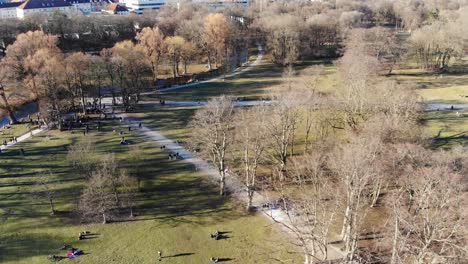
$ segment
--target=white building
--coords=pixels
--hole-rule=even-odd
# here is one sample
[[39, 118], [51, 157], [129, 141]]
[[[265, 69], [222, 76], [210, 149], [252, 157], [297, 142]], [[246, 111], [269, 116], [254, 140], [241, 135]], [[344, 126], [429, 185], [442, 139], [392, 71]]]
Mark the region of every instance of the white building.
[[55, 12], [65, 12], [75, 10], [75, 8], [69, 3], [64, 0], [28, 0], [17, 7], [17, 18], [22, 19], [33, 13], [53, 14]]
[[108, 2], [104, 0], [65, 0], [69, 3], [74, 6], [74, 7], [77, 11], [81, 11], [83, 14], [87, 15], [94, 12], [99, 12], [108, 5]]
[[0, 19], [8, 19], [17, 18], [17, 7], [21, 5], [23, 3], [21, 2], [0, 2]]
[[167, 0], [123, 0], [119, 2], [126, 6], [125, 7], [131, 11], [135, 11], [137, 12], [146, 9], [158, 9], [165, 5], [166, 1]]
[[219, 9], [229, 7], [239, 7], [244, 8], [248, 6], [249, 4], [249, 0], [192, 0], [192, 3], [206, 5], [212, 8]]

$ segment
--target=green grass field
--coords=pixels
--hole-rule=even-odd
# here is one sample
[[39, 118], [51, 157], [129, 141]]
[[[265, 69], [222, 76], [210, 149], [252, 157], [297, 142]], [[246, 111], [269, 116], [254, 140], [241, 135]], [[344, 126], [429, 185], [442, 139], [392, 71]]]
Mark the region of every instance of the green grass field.
[[[232, 200], [218, 197], [215, 187], [210, 183], [190, 165], [182, 161], [168, 161], [168, 154], [154, 144], [135, 134], [126, 132], [125, 137], [134, 145], [140, 145], [144, 152], [144, 158], [139, 166], [139, 171], [143, 176], [142, 189], [137, 198], [136, 217], [132, 219], [123, 218], [106, 225], [80, 223], [74, 209], [81, 190], [86, 182], [68, 166], [66, 160], [67, 146], [83, 137], [79, 131], [75, 133], [53, 131], [43, 134], [2, 153], [0, 159], [0, 263], [48, 263], [47, 254], [65, 255], [66, 251], [57, 250], [62, 244], [70, 244], [83, 250], [86, 254], [73, 260], [62, 260], [63, 263], [151, 263], [157, 262], [157, 251], [162, 250], [165, 263], [208, 263], [211, 256], [229, 259], [228, 263], [274, 263], [280, 260], [286, 263], [301, 263], [301, 255], [290, 253], [296, 250], [277, 228], [261, 215], [245, 215]], [[91, 132], [97, 143], [97, 150], [102, 154], [111, 152], [115, 153], [121, 167], [132, 173], [134, 167], [128, 153], [128, 146], [119, 145], [118, 124], [106, 122], [102, 132]], [[32, 194], [35, 188], [34, 182], [38, 172], [49, 170], [53, 173], [57, 193], [56, 206], [59, 213], [55, 216], [50, 216], [47, 201], [35, 198]], [[210, 239], [209, 234], [216, 230], [226, 231], [229, 238], [218, 241]], [[85, 230], [99, 234], [94, 238], [78, 241], [78, 232]], [[18, 150], [21, 146], [25, 151], [25, 156], [21, 156]], [[52, 138], [47, 140], [46, 134]]]
[[424, 119], [427, 129], [428, 133], [433, 137], [433, 147], [449, 148], [457, 144], [467, 144], [468, 140], [468, 111], [460, 111], [458, 116], [455, 111], [432, 111], [426, 113]]
[[468, 103], [468, 72], [464, 72], [437, 74], [422, 71], [418, 69], [411, 69], [409, 70], [402, 70], [396, 71], [394, 78], [399, 81], [410, 85], [416, 88], [418, 93], [423, 101], [428, 102], [451, 103]]
[[0, 143], [2, 143], [4, 139], [5, 140], [9, 141], [10, 138], [15, 136], [18, 137], [27, 132], [28, 131], [27, 126], [26, 124], [14, 124], [16, 125], [11, 125], [11, 127], [10, 128], [6, 128], [4, 129], [0, 128]]
[[[237, 76], [220, 81], [198, 85], [182, 89], [165, 92], [143, 98], [152, 100], [156, 99], [175, 100], [181, 101], [186, 100], [196, 101], [199, 100], [207, 100], [213, 97], [219, 96], [224, 94], [249, 100], [253, 100], [268, 97], [269, 93], [275, 86], [280, 85], [283, 81], [282, 77], [284, 70], [283, 66], [276, 65], [270, 62], [265, 56], [258, 66], [249, 71]], [[334, 67], [331, 63], [323, 60], [313, 60], [311, 61], [305, 61], [295, 66], [294, 69], [297, 73], [310, 66], [315, 65], [324, 64], [326, 76], [334, 72]], [[324, 86], [333, 85], [333, 80], [324, 78]], [[249, 61], [252, 62], [256, 59], [256, 56], [252, 56]]]
[[[411, 69], [397, 70], [392, 77], [401, 82], [416, 87], [422, 101], [429, 103], [460, 104], [468, 104], [468, 64], [467, 60], [462, 60], [451, 67], [451, 72], [439, 74], [423, 71], [419, 69]], [[457, 144], [466, 144], [468, 137], [468, 116], [466, 111], [462, 112], [457, 116], [455, 111], [432, 111], [424, 113], [424, 123], [427, 129], [429, 136], [433, 138], [433, 147], [438, 147], [447, 148]]]

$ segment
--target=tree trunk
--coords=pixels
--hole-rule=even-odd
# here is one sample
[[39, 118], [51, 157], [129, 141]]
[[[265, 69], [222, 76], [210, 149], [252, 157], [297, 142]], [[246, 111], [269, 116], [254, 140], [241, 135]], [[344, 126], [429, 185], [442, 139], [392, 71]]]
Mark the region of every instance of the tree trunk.
[[253, 201], [254, 190], [253, 189], [251, 186], [248, 186], [248, 196], [247, 211], [250, 211], [252, 209]]
[[0, 86], [0, 97], [1, 97], [3, 102], [4, 102], [6, 112], [7, 111], [10, 121], [14, 124], [18, 122], [15, 116], [14, 117], [14, 113], [8, 102], [3, 86]]
[[397, 254], [398, 236], [399, 226], [398, 219], [398, 218], [395, 214], [395, 220], [394, 227], [395, 225], [394, 232], [394, 236], [392, 245], [392, 249], [391, 264], [396, 264], [397, 262]]
[[345, 241], [347, 237], [348, 235], [349, 237], [349, 227], [348, 229], [349, 224], [348, 224], [350, 216], [351, 211], [349, 205], [346, 208], [344, 217], [342, 229], [341, 234], [342, 241]]
[[311, 259], [308, 253], [306, 247], [305, 249], [305, 245], [303, 250], [304, 252], [304, 264], [312, 264]]
[[209, 71], [213, 70], [212, 69], [211, 57], [209, 51], [208, 54], [208, 63]]
[[107, 223], [106, 214], [104, 213], [102, 213], [103, 220], [102, 224], [106, 224]]
[[382, 183], [379, 179], [375, 187], [374, 188], [372, 195], [372, 200], [370, 208], [371, 207], [375, 207], [380, 196], [380, 195], [382, 188]]
[[225, 194], [225, 172], [226, 171], [222, 170], [220, 172], [220, 196], [224, 196]]
[[83, 114], [85, 114], [85, 116], [87, 112], [86, 109], [86, 103], [83, 89], [80, 89], [81, 93], [81, 101], [83, 108]]
[[51, 211], [51, 215], [55, 215], [55, 210], [53, 200], [52, 198], [49, 198], [49, 200]]

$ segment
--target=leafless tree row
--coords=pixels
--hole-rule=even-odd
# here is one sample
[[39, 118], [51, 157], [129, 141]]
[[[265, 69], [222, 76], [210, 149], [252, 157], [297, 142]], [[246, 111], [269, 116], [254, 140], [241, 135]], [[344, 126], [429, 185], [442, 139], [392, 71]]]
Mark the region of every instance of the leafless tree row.
[[[214, 99], [197, 112], [193, 121], [192, 142], [202, 157], [222, 152], [213, 163], [222, 159], [222, 166], [217, 166], [221, 179], [225, 178], [226, 167], [247, 186], [248, 195], [247, 208], [252, 210], [254, 191], [273, 193], [279, 198], [279, 204], [288, 217], [288, 223], [277, 220], [295, 235], [308, 263], [314, 263], [327, 258], [331, 239], [340, 241], [339, 246], [346, 255], [342, 262], [349, 263], [382, 262], [387, 263], [461, 263], [467, 256], [466, 241], [467, 237], [466, 214], [463, 209], [467, 202], [466, 173], [468, 159], [461, 154], [466, 152], [466, 148], [459, 147], [449, 151], [435, 151], [428, 149], [428, 140], [420, 123], [421, 111], [417, 96], [412, 87], [383, 78], [394, 64], [383, 57], [390, 56], [399, 60], [401, 48], [380, 29], [362, 30], [351, 30], [350, 41], [337, 65], [340, 78], [337, 90], [322, 91], [319, 83], [324, 68], [314, 67], [297, 74], [288, 66], [285, 71], [283, 84], [271, 95], [269, 102], [246, 108], [234, 107], [233, 99], [226, 96]], [[380, 215], [379, 222], [370, 224], [371, 215]], [[362, 241], [371, 236], [372, 247]]]

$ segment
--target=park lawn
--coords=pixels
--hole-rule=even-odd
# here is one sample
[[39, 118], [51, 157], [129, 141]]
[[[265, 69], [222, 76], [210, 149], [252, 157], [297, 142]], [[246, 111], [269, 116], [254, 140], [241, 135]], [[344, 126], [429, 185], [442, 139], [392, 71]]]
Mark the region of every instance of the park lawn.
[[[209, 71], [208, 70], [207, 64], [203, 63], [196, 63], [192, 64], [188, 64], [187, 67], [188, 74], [195, 74], [205, 72]], [[162, 65], [159, 67], [158, 78], [164, 79], [162, 78], [171, 78], [173, 77], [172, 66], [170, 65]], [[179, 65], [179, 72], [182, 74], [184, 71], [184, 67], [183, 63]], [[214, 69], [214, 64], [213, 67]]]
[[9, 141], [11, 137], [15, 137], [14, 136], [18, 137], [28, 132], [28, 129], [26, 124], [15, 124], [10, 126], [12, 127], [8, 129], [2, 129], [0, 126], [0, 144], [5, 140]]
[[468, 111], [459, 111], [459, 116], [457, 116], [456, 111], [431, 111], [425, 113], [424, 121], [427, 128], [427, 132], [433, 140], [432, 146], [436, 148], [449, 148], [455, 145], [462, 144], [468, 144]]
[[411, 69], [402, 69], [394, 71], [391, 77], [399, 82], [408, 84], [416, 88], [417, 93], [420, 95], [422, 100], [426, 102], [449, 103], [457, 104], [458, 103], [468, 103], [468, 61], [461, 61], [461, 62], [451, 67], [452, 72], [439, 74], [413, 68]]
[[[50, 131], [6, 151], [0, 157], [0, 259], [0, 263], [45, 263], [49, 254], [63, 255], [67, 252], [56, 249], [65, 243], [84, 250], [87, 254], [72, 261], [76, 263], [155, 263], [157, 256], [156, 251], [163, 250], [163, 256], [172, 256], [163, 260], [168, 263], [209, 263], [209, 257], [231, 258], [233, 263], [272, 263], [276, 258], [288, 263], [298, 263], [302, 261], [300, 255], [288, 253], [296, 250], [277, 228], [261, 215], [245, 215], [232, 200], [217, 196], [216, 188], [184, 161], [169, 161], [167, 157], [168, 153], [133, 132], [125, 132], [126, 139], [134, 145], [139, 145], [144, 151], [144, 159], [138, 167], [143, 179], [142, 189], [137, 198], [136, 217], [132, 219], [121, 218], [108, 225], [79, 223], [74, 212], [76, 202], [85, 181], [68, 167], [66, 160], [67, 146], [83, 137], [79, 130], [75, 133]], [[127, 150], [128, 146], [119, 145], [119, 127], [114, 123], [105, 122], [101, 133], [93, 131], [88, 137], [95, 136], [98, 151], [102, 154], [114, 152], [122, 167], [132, 174], [135, 166]], [[57, 182], [55, 187], [58, 193], [56, 201], [57, 216], [50, 216], [47, 201], [33, 197], [34, 183], [37, 172], [49, 170]], [[209, 234], [215, 230], [229, 231], [227, 240], [215, 241], [210, 239]], [[87, 230], [100, 235], [95, 238], [78, 241], [77, 232]], [[19, 147], [25, 150], [25, 156], [19, 156]], [[73, 262], [64, 259], [64, 263]], [[47, 140], [46, 134], [52, 138]]]
[[166, 137], [173, 140], [176, 140], [181, 143], [185, 143], [189, 138], [191, 130], [189, 124], [195, 112], [200, 107], [193, 106], [187, 107], [153, 106], [144, 106], [139, 109], [140, 113], [129, 114], [129, 116], [134, 116], [140, 118], [145, 126], [159, 132]]
[[[255, 100], [267, 98], [274, 89], [284, 81], [283, 75], [284, 69], [282, 66], [271, 63], [265, 55], [258, 65], [249, 71], [234, 77], [223, 80], [193, 86], [143, 97], [148, 100], [161, 99], [179, 101], [199, 101], [207, 100], [214, 97], [222, 95], [227, 95], [246, 100]], [[324, 64], [325, 68], [324, 79], [322, 85], [328, 92], [332, 86], [336, 85], [336, 80], [330, 76], [334, 75], [335, 69], [334, 65], [327, 61], [321, 60], [308, 60], [300, 63], [294, 66], [294, 70], [298, 73], [302, 70], [310, 66]], [[250, 56], [249, 65], [256, 59], [256, 56]]]

